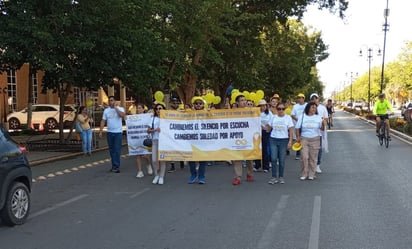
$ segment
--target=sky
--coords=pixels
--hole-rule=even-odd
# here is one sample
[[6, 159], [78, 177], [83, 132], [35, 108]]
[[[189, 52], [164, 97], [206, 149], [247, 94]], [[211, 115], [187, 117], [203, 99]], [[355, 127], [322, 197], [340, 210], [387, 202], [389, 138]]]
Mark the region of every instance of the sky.
[[[371, 67], [378, 66], [380, 69], [382, 65], [382, 55], [378, 56], [377, 49], [383, 50], [384, 38], [383, 25], [385, 21], [384, 16], [384, 9], [386, 8], [387, 0], [349, 0], [349, 7], [345, 13], [346, 17], [343, 21], [336, 15], [331, 14], [326, 10], [320, 11], [314, 6], [309, 7], [307, 12], [304, 17], [303, 21], [306, 26], [310, 26], [314, 29], [322, 32], [322, 38], [325, 44], [329, 46], [329, 57], [317, 65], [318, 70], [321, 80], [325, 86], [324, 96], [327, 97], [331, 96], [333, 91], [337, 91], [342, 90], [344, 86], [350, 85], [351, 77], [351, 72], [354, 77], [356, 73], [360, 76], [368, 72], [369, 68], [367, 56], [367, 49], [371, 48], [377, 53], [373, 53], [371, 63]], [[412, 12], [412, 0], [389, 0], [388, 4], [389, 14], [388, 18], [389, 30], [386, 34], [385, 65], [395, 60], [400, 53], [406, 42], [412, 41], [412, 26], [411, 22]], [[363, 56], [359, 56], [359, 51], [363, 50]]]

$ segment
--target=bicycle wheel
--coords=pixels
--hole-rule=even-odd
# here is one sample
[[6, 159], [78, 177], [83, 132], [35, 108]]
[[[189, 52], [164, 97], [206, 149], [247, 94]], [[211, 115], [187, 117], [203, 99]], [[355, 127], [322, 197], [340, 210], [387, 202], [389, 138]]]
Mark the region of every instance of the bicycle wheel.
[[383, 144], [385, 135], [384, 134], [384, 128], [382, 124], [379, 130], [379, 136], [378, 134], [379, 143], [382, 147]]
[[389, 137], [388, 130], [386, 128], [386, 124], [384, 127], [384, 137], [385, 141], [384, 141], [386, 149], [387, 147], [388, 149], [389, 144], [389, 140], [390, 142]]

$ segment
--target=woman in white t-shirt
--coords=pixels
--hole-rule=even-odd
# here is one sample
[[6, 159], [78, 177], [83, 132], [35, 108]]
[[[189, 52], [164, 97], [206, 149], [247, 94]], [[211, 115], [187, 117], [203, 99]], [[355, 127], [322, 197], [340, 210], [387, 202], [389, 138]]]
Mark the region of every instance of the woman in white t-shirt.
[[272, 168], [272, 177], [268, 183], [273, 184], [279, 183], [284, 184], [284, 172], [285, 162], [287, 150], [291, 148], [293, 135], [293, 122], [291, 116], [285, 114], [285, 103], [277, 103], [276, 108], [277, 114], [274, 115], [269, 122], [268, 126], [272, 129], [269, 140]]
[[162, 103], [157, 103], [154, 108], [154, 114], [152, 123], [153, 123], [152, 127], [148, 128], [148, 133], [152, 135], [152, 163], [153, 171], [155, 176], [152, 182], [154, 184], [164, 185], [164, 178], [166, 170], [166, 165], [165, 161], [159, 161], [158, 159], [159, 137], [159, 133], [161, 132], [160, 127], [160, 114], [161, 110], [165, 110], [165, 105], [161, 104]]
[[320, 147], [321, 133], [321, 129], [323, 132], [325, 125], [325, 121], [322, 117], [317, 114], [317, 105], [313, 102], [309, 102], [306, 106], [303, 115], [299, 117], [295, 127], [296, 133], [296, 141], [302, 144], [301, 155], [301, 175], [300, 179], [303, 180], [307, 179], [312, 180], [315, 178], [315, 172], [317, 164], [317, 159]]

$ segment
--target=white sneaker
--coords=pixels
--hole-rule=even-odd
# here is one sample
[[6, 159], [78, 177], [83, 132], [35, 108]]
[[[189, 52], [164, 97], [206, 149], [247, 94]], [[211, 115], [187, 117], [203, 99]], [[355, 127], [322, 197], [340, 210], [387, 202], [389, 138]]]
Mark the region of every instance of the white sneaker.
[[314, 177], [310, 177], [312, 176], [308, 177], [309, 180], [314, 180]]
[[158, 182], [159, 185], [163, 185], [164, 183], [164, 178], [163, 177], [159, 177]]
[[147, 167], [148, 175], [152, 175], [153, 173], [152, 165], [151, 164], [147, 165]]
[[306, 180], [306, 177], [302, 176], [301, 178], [300, 176], [300, 180]]
[[144, 177], [144, 175], [142, 171], [139, 171], [136, 176], [136, 178], [140, 178]]
[[159, 181], [159, 176], [155, 176], [152, 182], [153, 184], [157, 184]]
[[321, 168], [320, 170], [320, 165], [317, 165], [316, 169], [316, 173], [320, 173], [318, 174], [322, 173]]

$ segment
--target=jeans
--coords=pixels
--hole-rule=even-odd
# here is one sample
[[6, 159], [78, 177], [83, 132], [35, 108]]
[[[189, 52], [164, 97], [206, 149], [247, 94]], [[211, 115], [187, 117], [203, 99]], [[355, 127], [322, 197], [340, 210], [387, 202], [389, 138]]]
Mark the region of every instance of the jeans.
[[199, 179], [204, 178], [205, 178], [205, 170], [207, 163], [206, 161], [200, 161], [199, 164], [199, 168], [197, 172], [196, 169], [196, 162], [190, 161], [189, 164], [191, 176], [197, 177], [198, 175]]
[[[289, 140], [288, 138], [280, 139], [270, 137], [271, 158], [272, 166], [272, 177], [278, 177], [276, 176], [282, 177], [284, 176], [284, 172], [285, 162], [287, 147]], [[279, 173], [277, 176], [277, 169], [278, 168]], [[278, 167], [277, 164], [277, 160], [278, 162]]]
[[81, 134], [82, 144], [82, 150], [84, 154], [89, 153], [91, 153], [92, 145], [92, 130], [90, 129], [86, 130], [82, 130]]
[[122, 138], [123, 134], [121, 133], [116, 133], [108, 132], [107, 135], [107, 141], [112, 164], [112, 169], [118, 169], [120, 166], [121, 151], [122, 143]]

